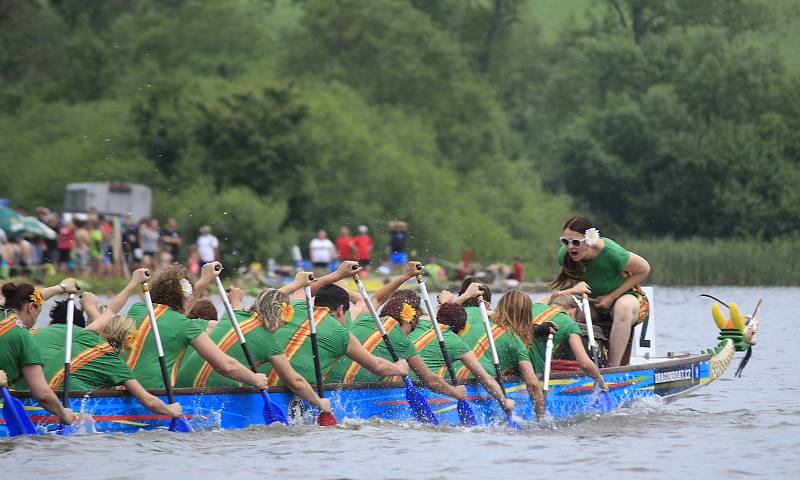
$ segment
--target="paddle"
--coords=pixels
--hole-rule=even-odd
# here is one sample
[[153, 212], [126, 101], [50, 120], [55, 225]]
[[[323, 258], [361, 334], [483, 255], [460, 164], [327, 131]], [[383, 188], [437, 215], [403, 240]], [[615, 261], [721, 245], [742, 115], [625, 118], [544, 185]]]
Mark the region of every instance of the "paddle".
[[[315, 371], [317, 393], [320, 398], [324, 398], [324, 392], [317, 337], [316, 326], [314, 321], [313, 304], [313, 299], [310, 286], [306, 286], [304, 289], [308, 310], [307, 316], [309, 324], [313, 359]], [[336, 418], [331, 412], [320, 412], [317, 418], [317, 423], [321, 426], [335, 426], [337, 422]]]
[[[479, 302], [479, 307], [490, 348], [492, 356], [493, 363], [495, 370], [495, 377], [503, 393], [503, 397], [507, 397], [506, 391], [504, 385], [501, 375], [499, 360], [496, 347], [494, 340], [491, 326], [489, 320], [485, 302], [481, 299]], [[509, 427], [517, 429], [522, 428], [513, 418], [513, 411], [510, 409], [505, 409], [502, 403], [500, 405], [506, 415], [508, 421]]]
[[[66, 320], [65, 352], [64, 375], [62, 387], [63, 387], [63, 404], [64, 408], [69, 408], [69, 397], [70, 371], [72, 347], [72, 336], [74, 320], [74, 315], [75, 293], [70, 293], [68, 298]], [[70, 435], [75, 433], [74, 427], [62, 422], [57, 434], [66, 435]]]
[[[439, 344], [451, 381], [454, 386], [458, 384], [451, 360], [447, 351], [441, 331], [424, 281], [423, 280], [421, 274], [417, 274], [416, 278], [421, 293], [432, 322]], [[466, 400], [459, 400], [457, 404], [457, 410], [462, 424], [469, 426], [473, 426], [477, 425], [474, 413]]]
[[589, 345], [591, 350], [594, 363], [599, 366], [599, 349], [594, 337], [594, 333], [588, 296], [584, 293], [582, 296], [582, 309], [584, 314], [588, 337]]
[[[408, 375], [405, 375], [403, 379], [406, 386], [406, 399], [411, 409], [418, 421], [438, 425], [439, 422], [422, 392], [412, 384]], [[399, 360], [393, 345], [365, 288], [357, 273], [352, 277], [358, 288], [362, 298], [366, 304], [373, 319], [394, 362]]]
[[[237, 318], [221, 281], [218, 275], [215, 279], [217, 287], [222, 298], [225, 309], [229, 318], [230, 318], [240, 344], [250, 368], [255, 373], [257, 373], [257, 369], [246, 342], [246, 338], [242, 332]], [[286, 415], [277, 404], [273, 402], [267, 390], [261, 390], [261, 395], [265, 405], [263, 412], [264, 422], [268, 425], [276, 421], [285, 424], [289, 424]]]
[[[157, 349], [159, 363], [166, 392], [169, 405], [175, 403], [174, 394], [165, 359], [157, 322], [150, 294], [150, 286], [146, 281], [142, 286], [144, 296], [149, 315]], [[191, 432], [192, 430], [185, 418], [181, 417], [175, 417], [170, 420], [169, 431]], [[146, 276], [149, 276], [149, 272]]]
[[34, 435], [38, 433], [32, 421], [25, 411], [22, 402], [12, 396], [10, 392], [6, 386], [1, 386], [4, 402], [2, 410], [4, 420], [10, 436], [27, 435]]
[[552, 354], [553, 350], [553, 335], [551, 332], [548, 336], [546, 344], [545, 359], [544, 373], [543, 377], [544, 383], [543, 390], [546, 395], [549, 390], [550, 377], [551, 371]]

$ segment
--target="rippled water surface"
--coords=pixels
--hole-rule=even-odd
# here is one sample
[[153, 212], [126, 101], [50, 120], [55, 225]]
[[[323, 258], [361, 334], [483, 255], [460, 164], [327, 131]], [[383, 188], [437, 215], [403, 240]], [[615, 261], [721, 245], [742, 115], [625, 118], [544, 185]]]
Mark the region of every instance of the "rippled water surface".
[[97, 434], [72, 437], [34, 437], [0, 440], [0, 478], [106, 478], [110, 479], [181, 478], [245, 479], [250, 478], [517, 478], [732, 478], [753, 477], [776, 478], [800, 478], [800, 373], [793, 367], [800, 327], [796, 313], [800, 307], [800, 288], [751, 289], [710, 287], [686, 289], [660, 288], [655, 291], [659, 355], [669, 351], [695, 352], [713, 345], [716, 332], [710, 313], [710, 302], [697, 296], [704, 291], [738, 303], [744, 311], [752, 310], [758, 298], [764, 298], [758, 344], [742, 379], [732, 378], [738, 358], [723, 377], [692, 395], [667, 405], [654, 399], [602, 416], [589, 417], [562, 423], [530, 427], [519, 433], [501, 427], [476, 429], [393, 424], [377, 421], [346, 422], [331, 430], [308, 426], [255, 427], [245, 430], [207, 431], [184, 435], [155, 430], [136, 434]]

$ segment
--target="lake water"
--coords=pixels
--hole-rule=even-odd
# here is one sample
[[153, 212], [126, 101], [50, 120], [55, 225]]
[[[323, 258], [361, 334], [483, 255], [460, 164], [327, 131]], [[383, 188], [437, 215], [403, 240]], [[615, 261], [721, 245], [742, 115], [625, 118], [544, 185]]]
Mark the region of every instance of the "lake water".
[[343, 422], [333, 429], [308, 426], [254, 427], [246, 430], [208, 431], [184, 435], [159, 430], [134, 434], [99, 434], [70, 437], [48, 436], [0, 440], [0, 478], [127, 479], [159, 478], [182, 479], [312, 478], [317, 479], [360, 478], [571, 478], [592, 479], [645, 478], [800, 478], [800, 376], [794, 365], [800, 324], [795, 316], [800, 306], [800, 288], [755, 289], [723, 287], [655, 289], [659, 355], [669, 351], [697, 352], [715, 343], [716, 329], [710, 314], [710, 301], [697, 296], [709, 292], [724, 300], [737, 302], [744, 312], [751, 311], [760, 297], [765, 300], [759, 315], [761, 326], [754, 354], [741, 379], [732, 378], [738, 359], [724, 376], [698, 392], [669, 404], [650, 400], [610, 414], [516, 431], [501, 428], [473, 429], [394, 424], [376, 421]]

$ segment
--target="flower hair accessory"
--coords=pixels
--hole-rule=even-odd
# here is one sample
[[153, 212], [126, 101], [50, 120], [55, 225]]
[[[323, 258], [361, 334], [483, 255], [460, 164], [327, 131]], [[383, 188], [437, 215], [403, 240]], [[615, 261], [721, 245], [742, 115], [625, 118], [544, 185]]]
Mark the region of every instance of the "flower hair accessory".
[[417, 314], [416, 310], [412, 306], [407, 303], [404, 303], [400, 313], [400, 320], [407, 322], [412, 323]]
[[182, 294], [185, 298], [190, 298], [193, 294], [193, 288], [191, 284], [187, 279], [181, 277], [180, 282], [180, 286]]
[[44, 300], [42, 296], [41, 291], [39, 288], [34, 288], [33, 292], [30, 296], [29, 298], [32, 303], [36, 306], [41, 306], [44, 304]]
[[293, 306], [286, 302], [280, 303], [280, 309], [282, 317], [284, 321], [289, 322], [293, 318], [294, 312]]
[[593, 227], [586, 230], [584, 237], [584, 241], [588, 246], [592, 246], [596, 245], [600, 238], [600, 233], [598, 229]]

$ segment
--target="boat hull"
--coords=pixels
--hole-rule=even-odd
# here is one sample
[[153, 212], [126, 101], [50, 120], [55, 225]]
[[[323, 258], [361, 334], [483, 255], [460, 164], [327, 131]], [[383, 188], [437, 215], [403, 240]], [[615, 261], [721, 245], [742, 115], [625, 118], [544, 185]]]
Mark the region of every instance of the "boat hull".
[[[716, 376], [711, 366], [712, 356], [696, 355], [678, 359], [665, 359], [644, 364], [603, 370], [603, 376], [609, 387], [608, 395], [594, 392], [594, 380], [580, 372], [557, 373], [552, 376], [547, 400], [547, 411], [553, 418], [562, 419], [581, 415], [603, 413], [636, 400], [657, 395], [669, 401], [708, 383]], [[263, 399], [256, 390], [249, 388], [209, 388], [205, 389], [175, 389], [176, 401], [180, 402], [192, 427], [196, 429], [223, 428], [242, 428], [263, 423]], [[376, 383], [372, 384], [326, 385], [326, 397], [330, 398], [334, 413], [339, 420], [379, 418], [390, 421], [411, 422], [414, 418], [406, 399], [403, 383]], [[170, 418], [152, 412], [140, 405], [138, 401], [123, 391], [89, 391], [72, 393], [69, 406], [75, 411], [92, 415], [94, 422], [92, 429], [99, 432], [133, 432], [143, 429], [167, 429]], [[468, 399], [480, 425], [505, 422], [505, 416], [496, 402], [482, 386], [470, 382], [467, 386]], [[515, 415], [531, 422], [536, 417], [525, 384], [517, 379], [508, 379], [505, 384], [509, 396], [516, 401]], [[422, 389], [441, 424], [460, 424], [454, 399]], [[42, 432], [55, 429], [58, 420], [41, 409], [28, 392], [13, 392], [24, 403], [26, 410]], [[271, 397], [281, 408], [297, 413], [301, 404], [288, 390], [279, 387], [271, 391]], [[293, 415], [292, 423], [312, 422], [313, 415]], [[9, 436], [4, 420], [0, 415], [0, 436]]]

